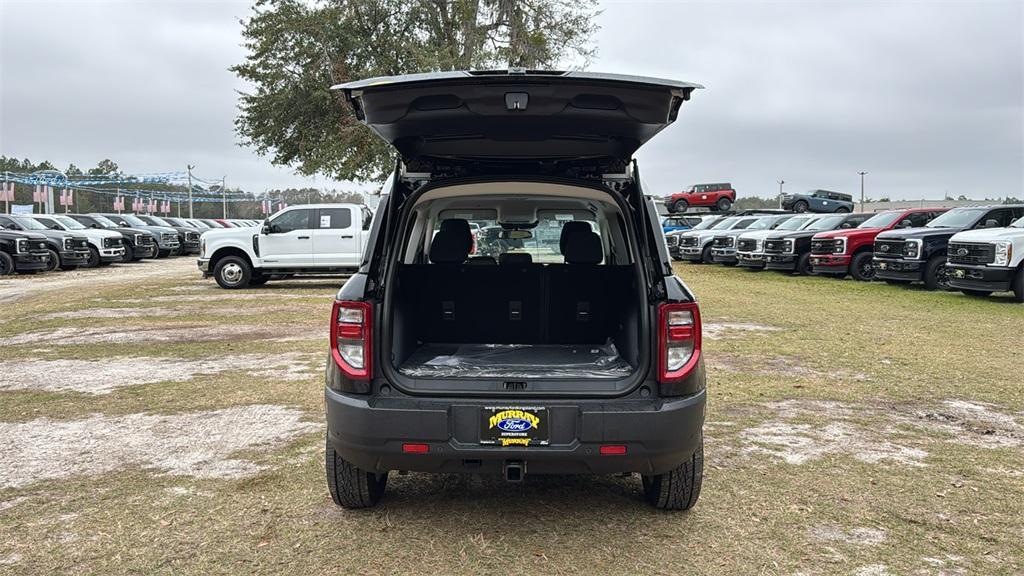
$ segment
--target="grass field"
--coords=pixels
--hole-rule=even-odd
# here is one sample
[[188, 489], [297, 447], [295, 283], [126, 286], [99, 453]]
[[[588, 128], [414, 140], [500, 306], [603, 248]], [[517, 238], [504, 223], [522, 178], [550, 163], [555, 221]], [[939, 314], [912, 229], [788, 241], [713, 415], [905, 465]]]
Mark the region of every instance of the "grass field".
[[480, 477], [392, 475], [383, 505], [370, 511], [339, 511], [330, 501], [323, 475], [322, 375], [330, 300], [339, 282], [325, 279], [272, 283], [262, 289], [227, 292], [200, 278], [191, 258], [0, 281], [0, 574], [227, 574], [274, 573], [317, 574], [1021, 574], [1024, 559], [1024, 307], [1000, 299], [707, 266], [679, 265], [676, 270], [700, 296], [706, 331], [709, 395], [705, 481], [701, 500], [691, 513], [660, 513], [643, 504], [637, 477], [529, 477], [520, 486]]

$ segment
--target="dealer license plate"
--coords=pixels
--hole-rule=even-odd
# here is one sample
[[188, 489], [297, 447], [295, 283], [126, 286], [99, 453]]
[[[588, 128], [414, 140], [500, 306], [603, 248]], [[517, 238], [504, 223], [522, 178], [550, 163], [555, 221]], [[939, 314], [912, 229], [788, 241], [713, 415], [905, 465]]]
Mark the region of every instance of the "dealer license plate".
[[480, 415], [480, 444], [490, 444], [504, 446], [543, 446], [549, 444], [549, 429], [548, 412], [546, 408], [528, 407], [489, 407], [481, 409]]

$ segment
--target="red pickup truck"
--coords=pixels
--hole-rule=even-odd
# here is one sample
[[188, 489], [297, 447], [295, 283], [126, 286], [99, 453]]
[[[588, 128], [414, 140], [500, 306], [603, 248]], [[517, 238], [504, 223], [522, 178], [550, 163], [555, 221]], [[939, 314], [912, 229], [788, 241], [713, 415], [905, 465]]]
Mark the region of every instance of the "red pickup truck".
[[730, 209], [736, 198], [736, 192], [729, 183], [720, 183], [716, 184], [698, 184], [690, 186], [686, 191], [672, 195], [664, 202], [670, 213], [679, 213], [684, 212], [690, 207], [708, 207], [714, 210], [725, 212]]
[[870, 281], [875, 275], [873, 264], [873, 252], [875, 236], [884, 231], [899, 228], [909, 228], [922, 227], [938, 215], [949, 209], [943, 208], [922, 208], [918, 209], [891, 210], [879, 212], [853, 229], [842, 229], [818, 233], [812, 237], [810, 263], [815, 274], [844, 276], [848, 273], [857, 280]]

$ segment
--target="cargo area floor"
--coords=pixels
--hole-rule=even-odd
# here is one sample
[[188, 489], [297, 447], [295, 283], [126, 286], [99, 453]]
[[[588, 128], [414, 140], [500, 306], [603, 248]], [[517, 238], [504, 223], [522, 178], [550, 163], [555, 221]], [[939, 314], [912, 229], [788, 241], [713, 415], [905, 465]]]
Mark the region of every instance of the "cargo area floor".
[[401, 374], [412, 377], [462, 378], [587, 378], [615, 379], [625, 377], [633, 373], [633, 367], [619, 355], [613, 343], [599, 345], [533, 345], [511, 344], [423, 344], [398, 368]]

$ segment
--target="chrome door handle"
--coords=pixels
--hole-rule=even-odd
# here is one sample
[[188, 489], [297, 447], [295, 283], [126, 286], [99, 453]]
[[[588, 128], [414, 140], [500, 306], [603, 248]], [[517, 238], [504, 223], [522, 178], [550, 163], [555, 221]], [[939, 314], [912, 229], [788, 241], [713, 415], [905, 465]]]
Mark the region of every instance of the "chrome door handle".
[[311, 237], [307, 236], [298, 236], [297, 239], [308, 239]]
[[353, 235], [342, 235], [341, 238], [344, 239], [350, 239], [354, 237]]

